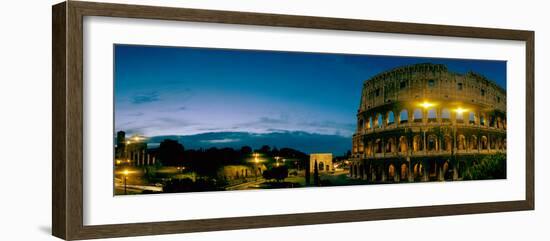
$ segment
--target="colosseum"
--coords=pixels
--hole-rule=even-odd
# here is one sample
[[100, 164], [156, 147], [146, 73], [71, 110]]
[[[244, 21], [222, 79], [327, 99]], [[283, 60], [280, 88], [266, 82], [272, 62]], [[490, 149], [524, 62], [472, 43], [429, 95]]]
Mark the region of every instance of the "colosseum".
[[398, 182], [461, 180], [466, 169], [487, 155], [506, 152], [506, 91], [494, 82], [479, 74], [471, 72], [462, 74], [449, 71], [445, 65], [425, 63], [400, 67], [379, 74], [364, 82], [360, 104], [357, 114], [357, 127], [352, 140], [352, 154], [349, 173], [351, 177], [381, 183]]

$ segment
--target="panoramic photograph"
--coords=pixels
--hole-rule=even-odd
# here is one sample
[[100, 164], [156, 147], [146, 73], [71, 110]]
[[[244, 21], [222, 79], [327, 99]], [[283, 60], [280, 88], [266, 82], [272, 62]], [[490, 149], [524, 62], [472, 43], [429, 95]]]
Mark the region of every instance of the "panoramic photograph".
[[506, 61], [324, 53], [114, 44], [114, 70], [113, 195], [124, 195], [293, 188], [468, 181], [506, 179]]

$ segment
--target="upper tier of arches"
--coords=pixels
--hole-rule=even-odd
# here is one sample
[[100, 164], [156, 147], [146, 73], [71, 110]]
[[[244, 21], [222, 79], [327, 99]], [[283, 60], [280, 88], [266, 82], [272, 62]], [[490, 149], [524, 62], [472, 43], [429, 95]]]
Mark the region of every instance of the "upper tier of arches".
[[441, 107], [441, 108], [432, 107], [426, 108], [418, 107], [416, 108], [401, 108], [397, 114], [393, 110], [364, 113], [358, 117], [357, 130], [358, 133], [371, 130], [393, 128], [406, 126], [429, 125], [452, 125], [465, 125], [501, 129], [505, 130], [507, 126], [506, 121], [506, 115], [501, 112], [492, 111], [488, 112], [456, 108]]

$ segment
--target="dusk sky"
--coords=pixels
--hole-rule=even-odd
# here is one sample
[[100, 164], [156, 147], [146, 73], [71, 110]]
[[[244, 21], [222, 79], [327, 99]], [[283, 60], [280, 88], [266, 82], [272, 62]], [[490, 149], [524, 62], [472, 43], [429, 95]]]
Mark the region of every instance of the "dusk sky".
[[115, 131], [123, 130], [130, 134], [139, 134], [148, 136], [167, 135], [190, 135], [209, 132], [238, 132], [265, 133], [284, 131], [302, 131], [311, 133], [337, 135], [351, 137], [355, 127], [357, 109], [359, 105], [362, 83], [376, 74], [403, 65], [427, 62], [446, 65], [453, 72], [464, 73], [470, 70], [482, 74], [506, 89], [506, 61], [440, 59], [359, 55], [219, 49], [122, 45], [115, 45]]

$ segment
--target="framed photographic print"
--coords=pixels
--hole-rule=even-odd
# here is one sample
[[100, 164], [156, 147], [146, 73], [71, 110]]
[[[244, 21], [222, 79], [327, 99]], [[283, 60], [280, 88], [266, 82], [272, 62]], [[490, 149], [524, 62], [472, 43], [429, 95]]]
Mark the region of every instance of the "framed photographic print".
[[53, 235], [67, 240], [329, 223], [526, 210], [534, 210], [534, 32], [530, 31], [238, 12], [68, 1], [53, 6]]

